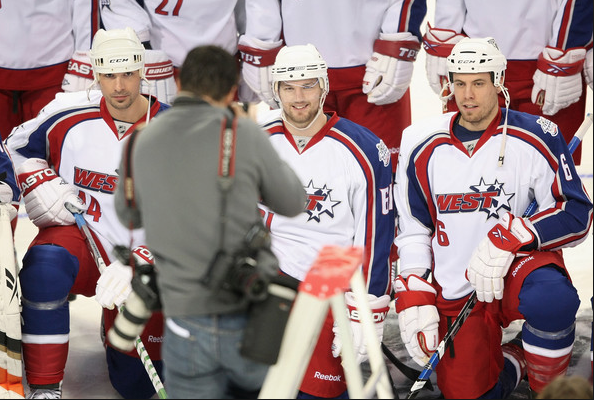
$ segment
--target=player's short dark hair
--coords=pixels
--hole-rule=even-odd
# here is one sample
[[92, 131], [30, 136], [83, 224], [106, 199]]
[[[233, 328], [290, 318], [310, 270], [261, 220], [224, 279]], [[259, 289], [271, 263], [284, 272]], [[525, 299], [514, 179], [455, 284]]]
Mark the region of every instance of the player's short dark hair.
[[182, 90], [191, 92], [198, 96], [205, 95], [217, 101], [221, 100], [229, 93], [233, 86], [237, 84], [239, 77], [239, 73], [237, 61], [231, 54], [221, 47], [213, 45], [197, 46], [188, 53], [182, 65], [178, 78]]

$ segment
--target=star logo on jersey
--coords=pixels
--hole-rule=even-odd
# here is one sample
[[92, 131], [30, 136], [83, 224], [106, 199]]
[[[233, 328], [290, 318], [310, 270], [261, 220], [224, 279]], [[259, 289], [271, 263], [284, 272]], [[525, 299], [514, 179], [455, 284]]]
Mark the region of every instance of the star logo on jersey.
[[497, 179], [491, 184], [486, 184], [481, 177], [480, 184], [469, 187], [474, 191], [483, 195], [484, 199], [479, 210], [487, 213], [487, 219], [493, 217], [499, 219], [498, 210], [503, 209], [510, 212], [511, 208], [509, 202], [516, 193], [508, 194], [503, 190], [503, 183], [499, 183]]
[[329, 217], [334, 218], [333, 208], [342, 201], [332, 200], [330, 194], [333, 189], [328, 189], [325, 184], [322, 188], [315, 187], [311, 179], [307, 187], [305, 187], [307, 198], [305, 207], [305, 211], [309, 216], [308, 221], [314, 220], [320, 223], [320, 219], [323, 214], [327, 214]]
[[499, 217], [498, 212], [502, 209], [507, 211], [511, 211], [510, 201], [516, 193], [508, 194], [503, 190], [503, 184], [496, 179], [494, 183], [486, 183], [482, 177], [479, 184], [470, 186], [472, 192], [460, 193], [438, 194], [436, 197], [436, 205], [439, 212], [443, 214], [450, 213], [465, 213], [478, 211], [485, 212], [488, 219], [492, 217], [498, 219]]

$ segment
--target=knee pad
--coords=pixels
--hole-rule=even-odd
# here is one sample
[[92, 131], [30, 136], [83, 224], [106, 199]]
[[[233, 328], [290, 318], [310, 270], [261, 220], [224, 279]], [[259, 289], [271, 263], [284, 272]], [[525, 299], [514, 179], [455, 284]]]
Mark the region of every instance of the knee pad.
[[519, 294], [519, 310], [524, 316], [526, 320], [524, 331], [528, 331], [523, 336], [523, 340], [527, 341], [531, 335], [544, 340], [558, 342], [554, 347], [542, 346], [553, 349], [567, 347], [573, 342], [575, 320], [580, 301], [577, 291], [566, 276], [557, 268], [551, 265], [539, 268], [530, 273], [526, 278]]
[[19, 274], [19, 279], [22, 293], [23, 317], [23, 329], [24, 333], [48, 334], [69, 332], [68, 302], [67, 298], [78, 271], [78, 260], [65, 249], [54, 245], [35, 245], [28, 250], [23, 259], [23, 266]]

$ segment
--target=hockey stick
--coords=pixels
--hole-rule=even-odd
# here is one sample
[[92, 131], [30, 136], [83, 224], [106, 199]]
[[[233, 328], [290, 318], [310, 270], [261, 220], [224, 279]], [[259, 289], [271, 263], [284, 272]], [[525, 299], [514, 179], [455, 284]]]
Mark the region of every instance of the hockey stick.
[[[406, 398], [411, 399], [415, 398], [429, 380], [431, 374], [449, 346], [462, 325], [465, 321], [474, 307], [477, 301], [476, 291], [472, 291], [472, 293], [455, 320], [438, 346], [424, 367], [419, 376], [412, 386]], [[592, 114], [588, 113], [568, 145], [569, 153], [573, 153], [583, 139], [592, 122]], [[537, 203], [534, 199], [524, 212], [523, 217], [531, 215], [536, 211]]]
[[[382, 341], [381, 346], [382, 350], [385, 355], [395, 366], [404, 376], [412, 381], [415, 381], [419, 375], [420, 371], [408, 366], [398, 359]], [[433, 391], [432, 383], [429, 380], [427, 383], [427, 388], [432, 391]]]
[[14, 241], [12, 231], [9, 207], [14, 207], [10, 204], [0, 204], [0, 398], [24, 398], [24, 390], [22, 382], [22, 363], [21, 342], [22, 336], [20, 318], [20, 291], [18, 279], [18, 267], [15, 257]]
[[[77, 225], [83, 234], [85, 238], [92, 255], [96, 262], [98, 268], [101, 273], [107, 267], [94, 240], [82, 213], [83, 211], [67, 201], [64, 205], [68, 211], [72, 213], [75, 219]], [[167, 394], [158, 374], [146, 349], [140, 337], [137, 337], [135, 341], [135, 347], [142, 362], [159, 398], [164, 399], [168, 398]]]

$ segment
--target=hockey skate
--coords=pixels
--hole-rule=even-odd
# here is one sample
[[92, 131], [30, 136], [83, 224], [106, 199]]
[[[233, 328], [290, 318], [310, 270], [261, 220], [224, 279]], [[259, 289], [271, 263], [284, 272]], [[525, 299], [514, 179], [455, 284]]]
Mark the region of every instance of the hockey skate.
[[30, 388], [29, 394], [25, 398], [32, 399], [60, 399], [62, 394], [62, 381], [58, 384], [52, 385], [45, 385], [45, 387]]

